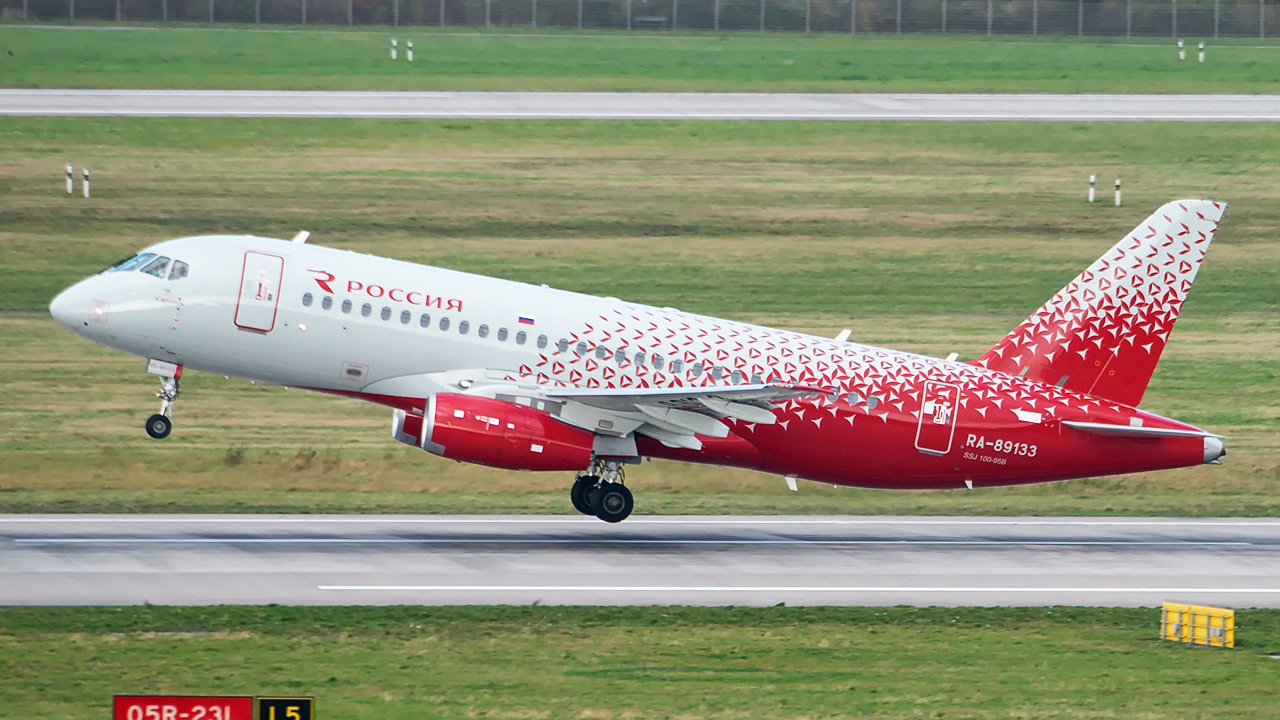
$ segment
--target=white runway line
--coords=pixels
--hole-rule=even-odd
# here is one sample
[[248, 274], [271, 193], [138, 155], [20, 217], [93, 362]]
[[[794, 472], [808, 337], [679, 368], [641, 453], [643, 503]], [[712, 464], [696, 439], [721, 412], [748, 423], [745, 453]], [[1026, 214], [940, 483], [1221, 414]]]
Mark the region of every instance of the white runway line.
[[428, 538], [422, 539], [400, 538], [101, 538], [13, 538], [15, 544], [47, 545], [148, 544], [174, 545], [179, 544], [403, 544], [419, 545], [430, 544], [457, 545], [474, 544], [543, 545], [579, 544], [600, 545], [752, 545], [856, 546], [860, 545], [885, 546], [1125, 546], [1254, 546], [1250, 541], [1075, 541], [1031, 540], [853, 540], [757, 539], [629, 539], [584, 537], [570, 539]]
[[1096, 594], [1135, 593], [1172, 595], [1213, 593], [1228, 594], [1280, 594], [1280, 588], [1203, 588], [1045, 587], [937, 587], [827, 586], [532, 586], [505, 586], [459, 585], [450, 586], [404, 585], [365, 586], [351, 585], [317, 585], [317, 589], [327, 591], [412, 592], [573, 592], [600, 593], [618, 592], [713, 593], [748, 592], [860, 593], [1081, 593]]
[[[919, 526], [953, 525], [962, 526], [1030, 526], [1133, 527], [1280, 527], [1280, 520], [1252, 520], [1172, 518], [1082, 519], [980, 519], [971, 517], [901, 518], [781, 518], [768, 516], [731, 518], [698, 516], [658, 517], [633, 516], [627, 520], [623, 528], [638, 525], [726, 525], [731, 526], [810, 525], [863, 526], [892, 525]], [[598, 519], [578, 516], [465, 516], [295, 516], [101, 516], [86, 515], [49, 517], [16, 516], [0, 517], [0, 523], [31, 524], [49, 523], [68, 524], [116, 523], [123, 524], [292, 524], [510, 524], [514, 525], [545, 524], [583, 525], [602, 527]]]

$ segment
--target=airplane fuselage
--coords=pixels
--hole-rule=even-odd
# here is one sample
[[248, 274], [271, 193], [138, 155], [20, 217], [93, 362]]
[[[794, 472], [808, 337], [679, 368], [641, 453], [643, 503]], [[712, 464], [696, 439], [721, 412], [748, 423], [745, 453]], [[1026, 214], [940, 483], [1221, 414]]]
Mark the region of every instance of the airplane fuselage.
[[[134, 355], [203, 371], [366, 399], [418, 417], [429, 410], [433, 396], [519, 397], [521, 403], [595, 436], [635, 438], [635, 455], [736, 466], [835, 484], [891, 488], [956, 488], [1013, 484], [1188, 466], [1218, 459], [1222, 443], [1188, 425], [1106, 399], [983, 367], [792, 332], [306, 244], [249, 236], [205, 236], [162, 242], [143, 251], [187, 265], [185, 277], [147, 275], [134, 268], [103, 273], [75, 286], [55, 300], [52, 310], [59, 322], [89, 339]], [[649, 433], [612, 426], [611, 415], [570, 412], [573, 401], [548, 395], [548, 389], [570, 388], [631, 393], [734, 387], [787, 386], [809, 388], [808, 394], [770, 403], [774, 423], [721, 415], [725, 435], [695, 433], [697, 442], [677, 441], [660, 419]], [[1171, 431], [1139, 437], [1082, 431], [1068, 423]]]

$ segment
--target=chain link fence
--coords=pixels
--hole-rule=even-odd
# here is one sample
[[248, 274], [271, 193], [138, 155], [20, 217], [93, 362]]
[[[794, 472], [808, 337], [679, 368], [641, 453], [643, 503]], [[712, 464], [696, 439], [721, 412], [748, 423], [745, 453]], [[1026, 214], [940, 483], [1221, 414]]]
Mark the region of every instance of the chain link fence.
[[160, 21], [466, 27], [502, 27], [655, 30], [859, 33], [928, 33], [1195, 37], [1274, 37], [1280, 33], [1280, 0], [1134, 2], [1128, 0], [797, 0], [0, 0], [0, 18], [54, 20]]

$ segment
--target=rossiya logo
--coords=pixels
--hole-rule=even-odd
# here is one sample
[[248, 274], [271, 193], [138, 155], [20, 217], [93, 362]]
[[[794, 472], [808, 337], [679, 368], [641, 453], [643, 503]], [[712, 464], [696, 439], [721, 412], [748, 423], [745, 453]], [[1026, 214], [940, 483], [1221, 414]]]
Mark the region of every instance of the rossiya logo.
[[335, 285], [347, 294], [363, 294], [375, 299], [386, 299], [394, 302], [461, 312], [463, 308], [463, 300], [436, 295], [417, 290], [408, 290], [397, 287], [388, 288], [381, 284], [352, 280], [345, 281], [345, 286], [334, 274], [324, 270], [309, 269], [308, 272], [313, 273], [315, 282], [324, 292], [335, 295], [341, 294], [339, 290], [335, 290]]

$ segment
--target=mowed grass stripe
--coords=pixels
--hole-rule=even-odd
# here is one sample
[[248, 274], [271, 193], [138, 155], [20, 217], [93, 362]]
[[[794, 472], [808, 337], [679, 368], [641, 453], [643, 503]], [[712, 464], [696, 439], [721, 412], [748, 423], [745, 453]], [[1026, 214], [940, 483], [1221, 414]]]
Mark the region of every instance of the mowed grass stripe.
[[[1171, 42], [1096, 38], [933, 36], [927, 35], [726, 33], [722, 35], [612, 32], [521, 34], [444, 31], [427, 28], [379, 28], [356, 32], [332, 32], [333, 28], [295, 28], [285, 33], [223, 27], [212, 30], [151, 24], [140, 30], [105, 32], [89, 29], [0, 26], [0, 63], [0, 87], [60, 87], [405, 90], [885, 92], [1272, 93], [1280, 57], [1249, 45], [1270, 42], [1245, 39], [1212, 41], [1207, 63], [1178, 62]], [[415, 62], [390, 61], [388, 38], [415, 42]]]
[[27, 717], [92, 718], [104, 715], [114, 693], [315, 695], [319, 712], [338, 717], [373, 715], [382, 718], [778, 718], [867, 716], [881, 718], [1269, 718], [1274, 712], [1274, 660], [1267, 655], [1280, 650], [1280, 610], [1243, 610], [1237, 615], [1237, 651], [1203, 650], [1159, 641], [1157, 609], [1068, 608], [653, 608], [447, 607], [432, 608], [150, 607], [0, 609], [0, 671], [6, 676], [6, 699]]
[[[1280, 508], [1273, 486], [1280, 477], [1279, 247], [1274, 240], [1280, 221], [1280, 144], [1270, 125], [1186, 124], [527, 122], [13, 118], [1, 125], [0, 307], [41, 310], [57, 291], [148, 244], [182, 235], [224, 232], [289, 236], [307, 228], [314, 243], [831, 336], [848, 326], [857, 341], [943, 356], [977, 357], [1157, 207], [1171, 198], [1200, 196], [1229, 201], [1229, 210], [1144, 401], [1143, 407], [1230, 435], [1226, 466], [980, 492], [896, 493], [804, 484], [792, 494], [776, 476], [655, 462], [635, 471], [639, 513], [803, 513], [1276, 515]], [[195, 373], [185, 377], [176, 438], [159, 444], [144, 437], [140, 421], [155, 410], [153, 381], [138, 360], [88, 343], [41, 316], [0, 318], [0, 370], [7, 401], [0, 405], [0, 511], [565, 512], [567, 480], [562, 476], [503, 472], [446, 462], [389, 441], [384, 408]], [[1125, 206], [1083, 202], [1090, 173], [1125, 179]], [[66, 197], [61, 175], [67, 162], [93, 170], [94, 198]]]

